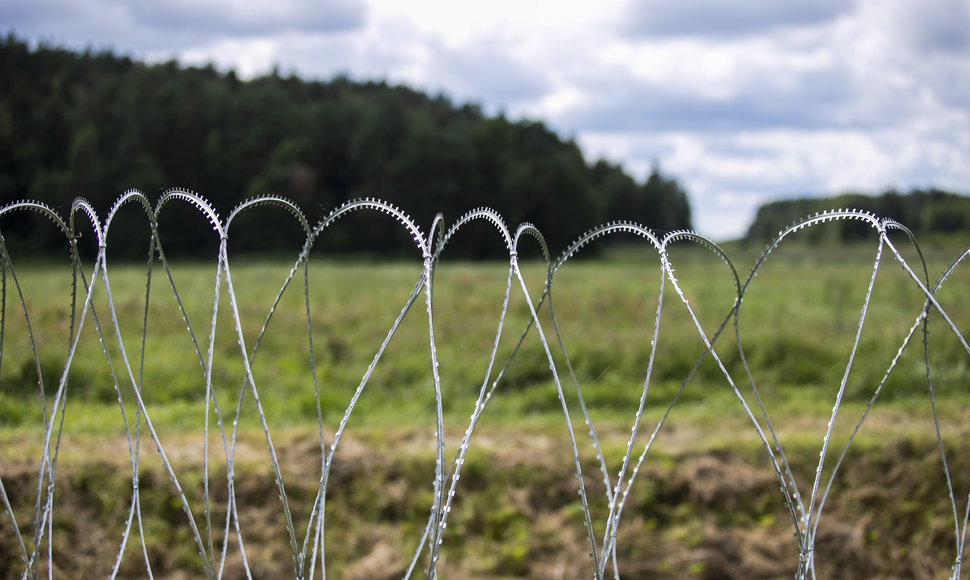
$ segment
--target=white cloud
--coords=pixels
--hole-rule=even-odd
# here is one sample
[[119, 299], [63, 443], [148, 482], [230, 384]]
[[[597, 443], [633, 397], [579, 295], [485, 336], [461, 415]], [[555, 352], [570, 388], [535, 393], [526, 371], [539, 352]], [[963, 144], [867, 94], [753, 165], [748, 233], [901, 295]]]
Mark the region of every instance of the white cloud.
[[967, 192], [970, 177], [970, 4], [963, 0], [755, 0], [741, 4], [711, 0], [609, 0], [597, 3], [503, 0], [486, 3], [461, 3], [432, 0], [351, 2], [200, 0], [126, 4], [109, 0], [0, 0], [0, 20], [31, 40], [47, 40], [77, 48], [113, 46], [119, 52], [160, 60], [175, 57], [194, 63], [213, 62], [247, 77], [265, 73], [274, 65], [316, 79], [343, 73], [358, 79], [380, 78], [482, 104], [486, 111], [541, 119], [565, 136], [576, 138], [590, 159], [606, 156], [643, 180], [654, 162], [689, 189], [697, 228], [713, 236], [743, 234], [757, 204], [774, 196], [937, 186]]
[[530, 56], [532, 51], [566, 47], [565, 42], [581, 40], [586, 35], [604, 30], [614, 14], [622, 5], [622, 0], [603, 0], [597, 3], [587, 2], [575, 2], [502, 0], [468, 3], [437, 0], [413, 0], [405, 3], [394, 0], [370, 0], [371, 10], [379, 17], [405, 19], [424, 36], [438, 40], [446, 47], [466, 46], [489, 40], [503, 40], [511, 43], [508, 49], [525, 50], [524, 59]]
[[748, 0], [742, 4], [720, 0], [683, 0], [676, 2], [661, 0], [633, 0], [626, 9], [622, 30], [632, 36], [680, 36], [723, 37], [746, 36], [782, 28], [814, 26], [837, 18], [852, 5], [842, 0], [791, 0], [784, 2], [773, 0]]
[[[279, 42], [269, 39], [250, 39], [242, 40], [230, 38], [214, 42], [204, 47], [183, 50], [179, 55], [181, 63], [198, 66], [213, 64], [225, 70], [232, 69], [241, 79], [249, 79], [266, 73], [279, 62]], [[155, 53], [148, 54], [147, 59], [154, 61], [164, 61], [172, 56], [166, 49]], [[233, 55], [227, 59], [222, 55]]]
[[582, 136], [580, 142], [586, 150], [610, 159], [640, 159], [637, 174], [645, 175], [651, 160], [659, 160], [663, 172], [678, 179], [690, 193], [696, 229], [717, 239], [744, 235], [758, 205], [771, 198], [797, 196], [819, 196], [846, 192], [879, 193], [891, 188], [903, 190], [919, 187], [948, 187], [956, 191], [965, 191], [970, 179], [969, 133], [965, 133], [956, 145], [941, 137], [914, 138], [908, 130], [866, 131], [808, 131], [780, 129], [742, 132], [736, 134], [671, 132], [652, 135], [637, 133], [595, 133]]
[[429, 57], [415, 80], [424, 86], [449, 92], [454, 98], [466, 101], [479, 101], [486, 99], [492, 103], [502, 103], [511, 104], [539, 98], [549, 90], [549, 83], [541, 68], [519, 59], [509, 51], [509, 47], [499, 42], [489, 42], [482, 46], [447, 48], [437, 44], [431, 44]]

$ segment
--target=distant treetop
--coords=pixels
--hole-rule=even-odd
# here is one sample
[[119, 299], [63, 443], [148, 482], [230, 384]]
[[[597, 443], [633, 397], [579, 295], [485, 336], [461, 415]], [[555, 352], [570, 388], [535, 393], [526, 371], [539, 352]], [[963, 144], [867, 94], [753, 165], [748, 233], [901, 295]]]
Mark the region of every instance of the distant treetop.
[[[745, 239], [751, 241], [768, 241], [777, 236], [779, 232], [797, 220], [821, 211], [838, 208], [857, 209], [870, 212], [879, 217], [892, 219], [907, 227], [915, 234], [923, 236], [934, 234], [945, 235], [970, 232], [970, 197], [935, 189], [923, 190], [916, 189], [906, 194], [890, 191], [878, 196], [870, 196], [859, 194], [846, 194], [835, 197], [790, 199], [771, 202], [760, 207]], [[871, 228], [866, 224], [849, 220], [842, 220], [824, 228], [813, 228], [805, 234], [810, 241], [851, 241], [871, 235]]]
[[[628, 219], [659, 230], [691, 228], [691, 214], [686, 191], [675, 181], [656, 171], [641, 184], [618, 166], [602, 160], [587, 163], [575, 142], [561, 138], [539, 121], [486, 117], [476, 104], [455, 105], [447, 98], [381, 82], [357, 82], [340, 75], [324, 83], [274, 73], [242, 82], [233, 71], [222, 73], [211, 67], [183, 67], [173, 61], [150, 65], [106, 52], [75, 52], [43, 45], [33, 49], [10, 34], [0, 42], [0, 204], [30, 197], [66, 212], [74, 198], [81, 195], [103, 212], [122, 192], [135, 187], [152, 197], [171, 187], [183, 187], [205, 196], [223, 214], [248, 197], [271, 193], [291, 198], [316, 220], [344, 200], [373, 195], [398, 205], [427, 228], [438, 211], [449, 221], [480, 205], [496, 208], [513, 226], [527, 220], [543, 231], [554, 254], [590, 227], [612, 219]], [[233, 235], [238, 248], [272, 252], [299, 243], [284, 215], [267, 218], [249, 235]], [[351, 236], [331, 240], [331, 250], [390, 251], [398, 241], [377, 230], [363, 242]], [[29, 220], [11, 217], [0, 223], [3, 235], [28, 239], [42, 249], [46, 237]], [[191, 254], [212, 238], [205, 228], [189, 229], [167, 253]], [[469, 237], [464, 242], [470, 256], [495, 254], [494, 240], [483, 234], [480, 240]]]

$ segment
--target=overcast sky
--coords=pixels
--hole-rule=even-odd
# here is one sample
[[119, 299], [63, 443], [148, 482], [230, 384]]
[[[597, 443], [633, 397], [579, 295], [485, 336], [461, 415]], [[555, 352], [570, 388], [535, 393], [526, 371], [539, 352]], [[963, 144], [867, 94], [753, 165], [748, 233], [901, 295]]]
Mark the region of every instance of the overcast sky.
[[642, 180], [654, 162], [689, 191], [697, 231], [722, 240], [744, 234], [759, 203], [779, 197], [937, 187], [970, 194], [970, 0], [600, 0], [596, 2], [505, 0], [469, 3], [429, 0], [0, 0], [0, 24], [22, 39], [79, 48], [107, 49], [152, 61], [174, 58], [188, 64], [210, 63], [248, 78], [278, 67], [281, 72], [323, 81], [339, 73], [358, 80], [385, 79], [482, 105], [486, 113], [540, 119], [565, 138], [575, 138], [590, 161], [605, 156]]

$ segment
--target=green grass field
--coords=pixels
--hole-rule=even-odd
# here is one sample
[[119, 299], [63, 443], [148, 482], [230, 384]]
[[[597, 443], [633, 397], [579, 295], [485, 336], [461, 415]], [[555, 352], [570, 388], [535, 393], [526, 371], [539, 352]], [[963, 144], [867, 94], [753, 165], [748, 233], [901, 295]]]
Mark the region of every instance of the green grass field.
[[[716, 551], [721, 532], [743, 526], [740, 544], [768, 543], [786, 571], [798, 559], [778, 494], [755, 432], [731, 386], [732, 380], [757, 414], [731, 323], [714, 344], [731, 382], [708, 355], [679, 395], [635, 499], [632, 517], [621, 542], [621, 569], [638, 570], [636, 562], [656, 561], [640, 571], [666, 577], [728, 569], [696, 550]], [[554, 577], [555, 554], [583, 550], [561, 402], [538, 333], [533, 327], [499, 381], [476, 430], [450, 539], [450, 577]], [[282, 452], [281, 463], [297, 496], [312, 488], [313, 451], [319, 406], [326, 438], [334, 432], [352, 395], [419, 278], [421, 264], [312, 261], [306, 298], [302, 270], [282, 297], [252, 362], [252, 373], [268, 424]], [[873, 267], [874, 248], [817, 249], [793, 247], [775, 251], [746, 291], [737, 328], [752, 377], [802, 482], [809, 481], [848, 361]], [[332, 502], [330, 526], [349, 526], [360, 533], [336, 536], [328, 559], [348, 576], [382, 541], [393, 548], [383, 568], [397, 572], [426, 511], [435, 410], [427, 312], [423, 294], [413, 305], [374, 371], [349, 422], [344, 485], [353, 480], [356, 495]], [[551, 303], [574, 374], [610, 462], [618, 464], [644, 387], [661, 280], [657, 257], [626, 251], [567, 263], [554, 278]], [[865, 548], [897, 550], [912, 538], [922, 557], [829, 553], [833, 562], [856, 559], [862, 570], [920, 570], [920, 560], [947, 567], [946, 511], [945, 490], [889, 477], [895, 460], [907, 454], [932, 466], [935, 436], [921, 332], [905, 350], [852, 449], [856, 464], [837, 487], [846, 491], [826, 509], [851, 519], [878, 502], [872, 494], [911, 494], [898, 509], [931, 512], [935, 519], [898, 526], [895, 513], [865, 520], [859, 541]], [[111, 292], [128, 362], [158, 433], [175, 449], [193, 449], [205, 419], [205, 388], [216, 265], [178, 262], [171, 271], [199, 349], [180, 313], [163, 269], [153, 268], [144, 358], [139, 337], [145, 317], [146, 266], [109, 265]], [[487, 371], [506, 287], [507, 263], [444, 263], [433, 279], [433, 314], [448, 456], [454, 452], [483, 385], [496, 379], [530, 321], [527, 304], [515, 279], [491, 375]], [[94, 317], [88, 316], [69, 376], [64, 422], [65, 450], [58, 471], [99, 498], [104, 478], [122, 477], [126, 451], [105, 467], [99, 440], [121, 446], [124, 427], [116, 384], [130, 425], [137, 416], [133, 393], [100, 280], [93, 305], [105, 339], [103, 351]], [[832, 438], [837, 450], [844, 445], [920, 311], [924, 296], [890, 255], [884, 255]], [[36, 368], [12, 279], [8, 273], [0, 387], [0, 429], [5, 483], [38, 452], [44, 422]], [[48, 406], [56, 389], [69, 340], [71, 278], [67, 265], [15, 264], [31, 322]], [[657, 344], [638, 446], [642, 446], [704, 351], [703, 341], [669, 280], [665, 287]], [[260, 473], [260, 428], [223, 279], [212, 349], [212, 386], [227, 429], [239, 412], [240, 438], [258, 450], [240, 460], [239, 474]], [[931, 314], [927, 342], [939, 422], [946, 441], [965, 451], [970, 400], [967, 384], [969, 355], [938, 314]], [[735, 302], [734, 282], [728, 267], [708, 253], [686, 247], [671, 253], [677, 278], [706, 335], [712, 338]], [[234, 262], [231, 272], [246, 351], [250, 353], [291, 265], [265, 260]], [[970, 275], [963, 267], [952, 275], [937, 297], [961, 332], [970, 334], [970, 306], [964, 298]], [[548, 310], [542, 309], [539, 323], [554, 354], [571, 420], [582, 426], [579, 404], [560, 352]], [[931, 283], [958, 253], [956, 248], [925, 249]], [[536, 297], [544, 286], [544, 265], [529, 261], [522, 266], [526, 282]], [[743, 283], [759, 252], [733, 247], [730, 253]], [[163, 570], [193, 569], [191, 544], [185, 553], [167, 554]], [[638, 536], [676, 547], [677, 555], [641, 551]], [[106, 526], [123, 515], [116, 500], [100, 509]], [[151, 542], [161, 550], [181, 541], [158, 530]], [[966, 461], [954, 460], [957, 488], [968, 481]], [[706, 469], [722, 480], [723, 489], [699, 476]], [[315, 369], [311, 364], [307, 325], [308, 300]], [[415, 482], [420, 494], [397, 489], [402, 481]], [[399, 497], [399, 501], [369, 503], [368, 497]], [[894, 533], [864, 535], [895, 524]], [[595, 464], [585, 467], [596, 485]], [[546, 499], [536, 488], [555, 489]], [[261, 497], [258, 485], [246, 497]]]
[[[862, 247], [832, 255], [804, 249], [773, 254], [746, 291], [738, 329], [755, 384], [782, 410], [816, 414], [829, 410], [848, 362], [872, 268], [873, 251]], [[591, 409], [621, 419], [636, 408], [648, 367], [660, 279], [657, 259], [623, 254], [623, 259], [568, 262], [555, 274], [552, 305], [577, 381]], [[188, 429], [198, 423], [185, 408], [201, 408], [213, 304], [214, 264], [175, 264], [171, 270], [200, 350], [195, 348], [162, 268], [153, 269], [144, 360], [140, 343], [145, 306], [146, 271], [143, 265], [109, 266], [111, 290], [132, 373], [143, 375], [145, 397], [158, 418]], [[418, 279], [421, 264], [313, 263], [309, 271], [309, 306], [317, 387], [325, 423], [338, 419]], [[434, 277], [434, 327], [445, 415], [453, 422], [466, 420], [485, 378], [505, 291], [507, 264], [442, 263]], [[290, 424], [316, 423], [317, 413], [301, 270], [281, 299], [251, 365], [268, 416]], [[434, 407], [427, 311], [423, 294], [408, 313], [367, 385], [354, 419], [368, 423], [419, 424], [433, 418]], [[922, 292], [887, 255], [878, 275], [846, 391], [847, 403], [865, 405], [923, 306]], [[27, 265], [15, 270], [25, 294], [46, 391], [50, 396], [57, 386], [69, 339], [70, 274], [67, 267]], [[562, 413], [542, 344], [533, 328], [500, 380], [486, 417], [503, 423], [554, 417]], [[667, 282], [647, 405], [664, 408], [705, 350], [697, 330], [672, 286]], [[36, 367], [14, 291], [10, 283], [0, 379], [0, 416], [6, 429], [40, 419]], [[99, 418], [66, 425], [80, 430], [121, 428], [108, 418], [117, 410], [115, 384], [98, 340], [94, 317], [85, 319], [80, 349], [71, 366], [68, 402]], [[729, 269], [708, 254], [689, 249], [672, 255], [677, 277], [707, 336], [713, 336], [732, 307], [735, 291]], [[247, 352], [252, 352], [261, 327], [290, 267], [285, 263], [263, 262], [235, 264], [232, 276]], [[246, 375], [223, 279], [212, 354], [213, 384], [221, 405], [233, 408]], [[935, 313], [930, 318], [931, 369], [938, 398], [969, 401], [964, 385], [968, 357], [955, 336]], [[907, 406], [928, 396], [920, 332], [897, 366], [879, 402]], [[734, 399], [730, 384], [711, 357], [706, 357], [680, 396], [680, 406], [722, 409]], [[515, 280], [491, 378], [495, 379], [531, 319], [521, 290]], [[128, 403], [131, 389], [99, 280], [94, 304], [123, 399]], [[951, 318], [965, 331], [970, 325], [970, 305], [960, 299], [970, 275], [959, 268], [938, 296]], [[714, 347], [735, 383], [744, 391], [748, 382], [730, 323]], [[572, 391], [547, 308], [541, 308], [540, 321], [567, 391]], [[544, 266], [529, 262], [522, 267], [531, 291], [541, 293]], [[932, 282], [956, 252], [929, 254]], [[735, 258], [742, 283], [757, 254], [739, 251]]]

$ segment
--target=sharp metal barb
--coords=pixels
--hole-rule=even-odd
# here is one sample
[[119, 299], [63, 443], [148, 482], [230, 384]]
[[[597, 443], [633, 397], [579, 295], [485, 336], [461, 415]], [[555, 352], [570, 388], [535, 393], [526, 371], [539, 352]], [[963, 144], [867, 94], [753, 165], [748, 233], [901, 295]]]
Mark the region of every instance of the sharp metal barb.
[[[381, 396], [368, 388], [393, 351], [390, 346], [418, 301], [424, 305], [420, 344], [427, 374], [428, 426], [434, 432], [427, 511], [420, 514], [404, 577], [438, 578], [449, 567], [450, 530], [461, 525], [462, 491], [480, 426], [503, 391], [512, 364], [530, 347], [541, 349], [544, 379], [568, 437], [577, 502], [577, 524], [587, 540], [593, 579], [622, 578], [624, 513], [643, 480], [675, 407], [700, 388], [728, 388], [740, 420], [754, 431], [781, 494], [779, 504], [790, 518], [799, 558], [792, 565], [798, 580], [815, 579], [823, 553], [815, 551], [823, 514], [846, 472], [864, 425], [877, 409], [921, 331], [927, 407], [931, 417], [953, 533], [950, 578], [960, 578], [970, 510], [970, 489], [964, 507], [958, 501], [963, 495], [941, 413], [940, 377], [929, 339], [930, 318], [946, 327], [945, 337], [970, 358], [970, 344], [942, 298], [942, 287], [970, 255], [967, 249], [931, 285], [928, 263], [911, 231], [898, 222], [852, 208], [817, 212], [777, 232], [743, 280], [726, 252], [714, 242], [686, 229], [660, 233], [623, 219], [589, 229], [553, 259], [542, 233], [529, 223], [511, 229], [499, 213], [487, 207], [472, 209], [450, 224], [438, 213], [425, 233], [403, 210], [378, 198], [364, 197], [338, 205], [314, 226], [294, 201], [271, 194], [243, 200], [223, 218], [204, 197], [185, 189], [169, 189], [152, 205], [142, 192], [129, 189], [112, 204], [102, 224], [88, 201], [76, 198], [66, 219], [44, 203], [22, 200], [0, 206], [0, 217], [31, 212], [62, 234], [70, 257], [70, 290], [62, 368], [56, 382], [45, 368], [47, 349], [25, 269], [18, 269], [0, 231], [0, 380], [19, 372], [35, 379], [43, 431], [27, 494], [0, 476], [1, 534], [24, 579], [51, 578], [60, 564], [61, 490], [72, 483], [57, 471], [77, 399], [74, 363], [92, 352], [110, 382], [119, 406], [118, 442], [123, 435], [132, 482], [119, 501], [117, 533], [104, 566], [111, 579], [140, 566], [151, 579], [159, 565], [150, 530], [148, 483], [156, 471], [181, 519], [173, 524], [198, 553], [197, 571], [211, 580], [240, 575], [250, 579], [259, 575], [250, 532], [240, 471], [249, 469], [245, 425], [257, 425], [279, 503], [276, 507], [296, 578], [326, 578], [338, 519], [332, 517], [341, 471], [336, 465], [338, 450], [353, 444], [348, 427], [364, 396]], [[872, 231], [875, 253], [858, 317], [849, 316], [844, 363], [816, 462], [803, 471], [793, 466], [767, 407], [772, 401], [747, 356], [741, 329], [759, 272], [788, 240], [815, 226], [848, 220]], [[416, 280], [390, 306], [395, 316], [359, 378], [355, 375], [335, 410], [326, 363], [329, 336], [321, 344], [316, 302], [320, 287], [311, 282], [311, 252], [343, 216], [363, 212], [376, 215], [406, 233], [421, 264]], [[634, 237], [660, 265], [640, 291], [651, 307], [638, 330], [641, 382], [630, 388], [630, 419], [623, 437], [613, 436], [618, 419], [602, 423], [589, 385], [608, 381], [635, 344], [626, 343], [591, 383], [572, 341], [562, 299], [566, 266], [592, 248], [619, 236]], [[455, 392], [445, 348], [452, 313], [440, 297], [449, 281], [443, 265], [472, 224], [490, 224], [495, 244], [508, 254], [502, 292], [496, 292], [488, 339], [480, 348], [483, 362], [465, 399], [471, 407], [454, 426], [449, 397]], [[184, 466], [181, 446], [172, 445], [154, 398], [165, 390], [151, 371], [153, 329], [160, 324], [162, 301], [187, 332], [186, 353], [198, 368], [181, 370], [199, 387], [201, 462]], [[271, 404], [277, 387], [266, 379], [277, 332], [298, 339], [316, 421], [311, 466], [315, 488], [301, 480], [294, 495], [287, 494], [290, 438], [281, 433]], [[254, 319], [229, 256], [231, 233], [245, 227], [240, 216], [280, 211], [304, 237], [289, 267]], [[190, 208], [206, 232], [218, 238], [207, 321], [197, 326], [197, 290], [179, 286], [164, 249], [158, 219], [174, 204]], [[919, 299], [911, 307], [915, 319], [893, 344], [860, 401], [858, 418], [846, 419], [857, 380], [876, 305], [881, 274], [894, 259]], [[142, 296], [128, 296], [108, 256], [109, 246], [137, 243], [111, 224], [140, 210], [147, 253]], [[707, 313], [677, 272], [679, 244], [690, 244], [716, 256], [709, 283], [731, 288], [722, 312]], [[656, 388], [666, 361], [659, 348], [678, 314], [701, 344], [670, 388]], [[531, 288], [523, 271], [532, 255], [545, 276]], [[513, 298], [528, 311], [521, 327], [510, 327]], [[96, 255], [78, 248], [79, 227], [96, 246]], [[291, 316], [289, 294], [299, 293], [299, 316]], [[228, 332], [238, 347], [228, 356], [222, 343]], [[149, 439], [159, 465], [151, 463], [141, 438]], [[292, 332], [291, 319], [306, 327], [304, 335]], [[163, 273], [168, 291], [151, 285]], [[459, 299], [475, 298], [468, 289], [457, 289]], [[222, 392], [229, 376], [236, 391]], [[80, 256], [95, 257], [87, 270]], [[15, 348], [28, 364], [21, 371]]]

